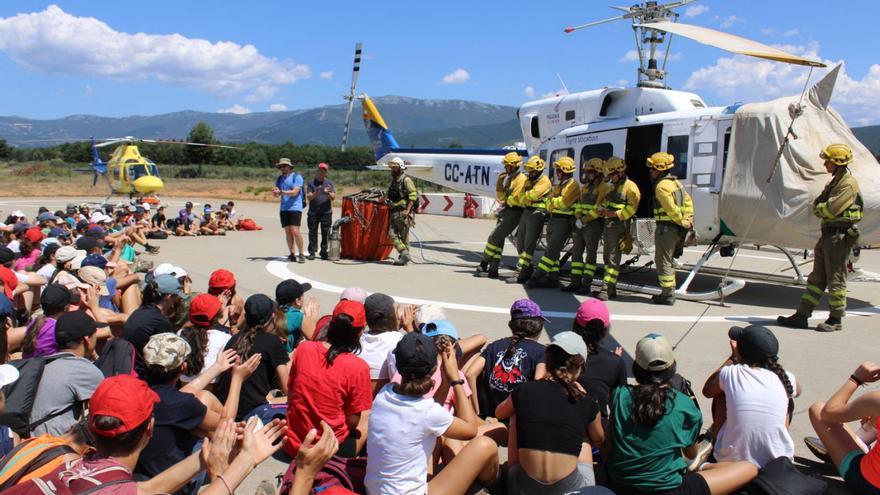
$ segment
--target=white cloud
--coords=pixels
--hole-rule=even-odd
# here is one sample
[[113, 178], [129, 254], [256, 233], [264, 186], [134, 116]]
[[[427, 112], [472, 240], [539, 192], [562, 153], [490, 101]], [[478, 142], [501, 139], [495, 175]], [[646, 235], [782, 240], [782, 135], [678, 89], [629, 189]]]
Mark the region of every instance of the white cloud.
[[619, 62], [624, 63], [631, 62], [639, 60], [639, 53], [636, 49], [632, 49], [627, 51], [619, 61]]
[[[708, 90], [725, 103], [758, 101], [799, 94], [804, 86], [809, 68], [738, 55], [719, 58], [714, 64], [694, 71], [683, 86], [685, 90]], [[845, 67], [840, 71], [832, 100], [832, 104], [844, 117], [851, 126], [858, 126], [880, 123], [880, 101], [877, 97], [880, 92], [880, 63], [869, 66], [867, 74], [860, 79], [855, 79], [846, 72]], [[782, 45], [777, 48], [809, 58], [821, 60], [829, 67], [825, 69], [815, 69], [809, 83], [814, 84], [839, 62], [820, 58], [818, 45], [814, 43], [806, 45]]]
[[784, 37], [789, 37], [798, 36], [800, 33], [798, 28], [793, 28], [786, 31], [781, 35]]
[[231, 107], [223, 109], [218, 109], [216, 113], [230, 113], [240, 115], [251, 113], [250, 109], [239, 104], [236, 104]]
[[52, 75], [82, 74], [122, 81], [146, 81], [151, 80], [180, 85], [222, 97], [244, 95], [246, 102], [269, 98], [281, 87], [311, 76], [309, 66], [263, 56], [254, 45], [242, 45], [229, 41], [212, 42], [204, 39], [188, 38], [180, 34], [161, 35], [144, 33], [129, 33], [117, 31], [104, 22], [93, 17], [78, 17], [67, 13], [54, 4], [40, 12], [20, 14], [0, 19], [0, 52], [5, 52], [20, 66], [26, 69]]
[[735, 23], [742, 23], [746, 21], [744, 19], [735, 15], [731, 15], [721, 20], [723, 21], [718, 25], [722, 28], [728, 28], [732, 27]]
[[797, 36], [801, 33], [798, 28], [789, 29], [781, 33], [775, 28], [767, 27], [769, 28], [763, 28], [760, 30], [761, 34], [766, 36], [781, 37], [792, 37]]
[[624, 87], [628, 85], [629, 83], [629, 81], [625, 79], [620, 79], [615, 82], [615, 85]]
[[691, 18], [696, 17], [700, 15], [709, 11], [709, 7], [701, 4], [695, 5], [689, 7], [685, 9], [684, 14], [684, 18]]
[[544, 93], [540, 97], [545, 98], [561, 96], [569, 94], [569, 93], [566, 89], [562, 88], [560, 88], [560, 89], [554, 92], [550, 92]]
[[457, 84], [466, 82], [470, 79], [470, 75], [468, 71], [461, 68], [459, 68], [449, 74], [445, 75], [442, 79], [442, 84]]
[[319, 74], [321, 79], [329, 80], [333, 78], [335, 72], [331, 71], [324, 71]]
[[531, 86], [526, 86], [523, 91], [524, 95], [529, 98], [534, 97], [535, 93], [535, 88]]
[[762, 28], [760, 31], [762, 35], [769, 36], [775, 36], [777, 32], [776, 28], [771, 28], [767, 27], [769, 28]]
[[281, 103], [273, 103], [268, 107], [268, 111], [271, 112], [276, 112], [285, 111], [288, 109], [287, 106]]

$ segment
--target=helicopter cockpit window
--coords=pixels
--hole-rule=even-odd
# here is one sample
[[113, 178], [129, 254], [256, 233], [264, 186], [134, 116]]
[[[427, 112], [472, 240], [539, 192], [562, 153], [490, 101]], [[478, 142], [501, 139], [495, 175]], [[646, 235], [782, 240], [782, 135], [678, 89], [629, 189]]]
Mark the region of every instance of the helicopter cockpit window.
[[159, 172], [158, 167], [154, 164], [150, 163], [148, 164], [147, 165], [147, 169], [150, 175], [154, 176], [159, 177]]
[[536, 115], [531, 118], [531, 137], [536, 138], [540, 139], [539, 119]]
[[704, 108], [705, 106], [702, 101], [694, 99], [690, 99], [691, 103], [693, 104], [695, 108]]
[[599, 143], [601, 144], [587, 145], [582, 148], [580, 158], [580, 165], [582, 166], [589, 160], [593, 158], [599, 158], [603, 160], [606, 160], [613, 156], [613, 147], [611, 143]]
[[571, 121], [575, 120], [575, 110], [569, 110], [565, 112], [565, 120], [567, 121]]
[[554, 162], [563, 156], [567, 156], [574, 159], [574, 148], [564, 148], [555, 150], [550, 154], [550, 159], [548, 164], [552, 170], [550, 170], [550, 174], [551, 180], [555, 182], [556, 178], [556, 172], [553, 166]]
[[667, 143], [667, 153], [671, 154], [675, 159], [675, 166], [672, 171], [671, 174], [680, 179], [687, 178], [688, 151], [689, 139], [689, 135], [682, 135], [680, 136], [669, 136]]
[[130, 180], [136, 180], [141, 177], [148, 175], [147, 173], [146, 166], [142, 164], [138, 164], [130, 166], [129, 171]]

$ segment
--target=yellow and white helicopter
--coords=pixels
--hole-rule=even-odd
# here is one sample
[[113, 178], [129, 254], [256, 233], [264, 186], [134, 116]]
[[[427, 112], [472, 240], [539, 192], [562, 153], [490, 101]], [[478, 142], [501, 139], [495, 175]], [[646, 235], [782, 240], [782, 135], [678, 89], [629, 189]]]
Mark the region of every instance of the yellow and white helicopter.
[[[516, 113], [523, 133], [519, 151], [522, 156], [539, 154], [549, 165], [562, 156], [572, 157], [581, 168], [590, 158], [623, 157], [629, 166], [628, 173], [643, 193], [635, 233], [637, 254], [648, 254], [653, 240], [652, 192], [645, 158], [660, 150], [676, 157], [674, 173], [688, 189], [694, 200], [696, 215], [692, 243], [709, 246], [676, 292], [681, 299], [706, 300], [722, 297], [744, 287], [744, 280], [725, 278], [717, 290], [706, 292], [687, 291], [697, 272], [713, 272], [705, 264], [714, 254], [731, 255], [744, 243], [777, 247], [786, 255], [794, 270], [794, 277], [739, 271], [724, 271], [723, 275], [803, 285], [805, 278], [789, 249], [811, 249], [821, 226], [811, 214], [811, 204], [829, 178], [817, 154], [825, 145], [835, 142], [849, 143], [855, 154], [850, 168], [859, 181], [865, 204], [861, 241], [866, 245], [880, 243], [880, 167], [871, 153], [858, 141], [839, 114], [829, 104], [839, 67], [833, 69], [816, 85], [802, 94], [766, 102], [710, 108], [698, 94], [670, 89], [665, 82], [670, 39], [677, 35], [739, 54], [816, 68], [825, 64], [737, 36], [697, 26], [676, 22], [680, 15], [673, 10], [695, 0], [685, 0], [662, 4], [651, 1], [621, 9], [624, 15], [567, 29], [566, 33], [607, 22], [630, 18], [635, 34], [640, 63], [637, 87], [611, 87], [550, 97], [525, 103]], [[358, 61], [347, 100], [361, 99], [364, 120], [380, 169], [393, 158], [403, 158], [409, 175], [464, 192], [493, 197], [502, 157], [509, 149], [478, 150], [400, 148], [373, 102], [365, 95], [354, 97]], [[651, 294], [660, 292], [655, 286], [626, 286], [630, 290]], [[665, 43], [665, 54], [658, 66], [659, 50]], [[555, 172], [548, 166], [547, 171], [552, 180]]]

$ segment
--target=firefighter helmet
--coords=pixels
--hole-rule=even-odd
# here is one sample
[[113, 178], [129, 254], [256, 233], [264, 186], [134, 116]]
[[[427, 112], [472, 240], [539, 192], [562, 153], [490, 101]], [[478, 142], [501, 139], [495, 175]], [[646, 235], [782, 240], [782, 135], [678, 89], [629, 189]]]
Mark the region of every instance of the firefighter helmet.
[[590, 158], [584, 165], [584, 169], [589, 172], [590, 171], [597, 172], [601, 173], [605, 165], [605, 161], [599, 158]]
[[528, 171], [536, 171], [541, 172], [545, 169], [545, 164], [544, 160], [539, 157], [538, 155], [534, 155], [528, 159], [525, 165], [525, 169]]
[[847, 144], [830, 144], [823, 149], [820, 154], [820, 158], [829, 161], [837, 166], [846, 166], [852, 161], [853, 153], [851, 149]]
[[603, 172], [605, 175], [609, 175], [615, 172], [622, 172], [626, 170], [626, 165], [623, 159], [616, 156], [612, 156], [612, 157], [605, 161], [605, 166]]
[[516, 152], [509, 152], [503, 157], [502, 162], [504, 166], [519, 166], [522, 161], [522, 157]]
[[570, 174], [574, 173], [575, 169], [575, 164], [572, 158], [567, 156], [563, 156], [556, 160], [554, 164], [554, 168], [558, 171], [560, 171], [565, 174]]
[[665, 152], [658, 152], [651, 155], [647, 160], [648, 167], [661, 172], [669, 170], [674, 167], [674, 156]]

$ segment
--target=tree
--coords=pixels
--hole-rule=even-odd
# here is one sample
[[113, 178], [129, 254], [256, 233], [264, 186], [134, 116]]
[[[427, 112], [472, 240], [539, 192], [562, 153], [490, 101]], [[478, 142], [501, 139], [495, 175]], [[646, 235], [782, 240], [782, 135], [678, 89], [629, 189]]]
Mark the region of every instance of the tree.
[[[198, 165], [198, 175], [202, 177], [202, 165], [211, 162], [213, 152], [212, 148], [201, 146], [187, 146], [186, 153], [189, 163]], [[198, 122], [191, 130], [187, 138], [187, 142], [206, 144], [216, 144], [212, 128], [206, 122]]]
[[0, 139], [0, 158], [9, 158], [11, 154], [12, 150], [7, 144], [6, 140], [4, 139]]

